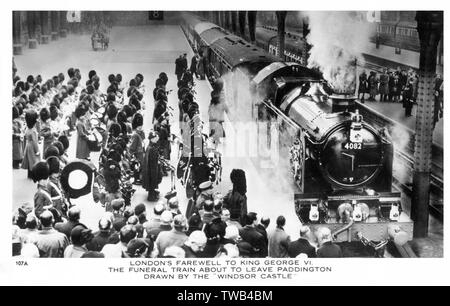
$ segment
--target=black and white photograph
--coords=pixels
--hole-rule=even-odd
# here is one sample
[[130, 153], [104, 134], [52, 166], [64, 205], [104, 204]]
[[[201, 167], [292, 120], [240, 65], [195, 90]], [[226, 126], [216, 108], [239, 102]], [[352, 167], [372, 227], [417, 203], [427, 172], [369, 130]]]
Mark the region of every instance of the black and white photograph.
[[[267, 285], [287, 284], [300, 285], [307, 278], [339, 278], [349, 264], [353, 274], [366, 265], [370, 271], [401, 269], [436, 261], [444, 263], [444, 7], [415, 11], [411, 4], [403, 9], [360, 10], [360, 6], [347, 5], [344, 9], [303, 9], [299, 3], [261, 9], [255, 4], [246, 9], [222, 10], [211, 6], [185, 10], [175, 4], [170, 9], [150, 10], [127, 8], [125, 2], [111, 7], [97, 3], [94, 9], [81, 3], [76, 10], [61, 10], [63, 6], [20, 5], [4, 12], [6, 32], [1, 49], [6, 78], [1, 80], [4, 98], [12, 102], [12, 124], [5, 117], [3, 133], [12, 129], [12, 141], [3, 144], [3, 175], [11, 201], [3, 202], [7, 256], [6, 269], [15, 282], [52, 264], [56, 274], [63, 269], [95, 278], [128, 279], [150, 285], [175, 280], [182, 285], [231, 283]], [[187, 301], [195, 296], [185, 292], [178, 299]], [[272, 293], [263, 292], [258, 298], [271, 298]]]

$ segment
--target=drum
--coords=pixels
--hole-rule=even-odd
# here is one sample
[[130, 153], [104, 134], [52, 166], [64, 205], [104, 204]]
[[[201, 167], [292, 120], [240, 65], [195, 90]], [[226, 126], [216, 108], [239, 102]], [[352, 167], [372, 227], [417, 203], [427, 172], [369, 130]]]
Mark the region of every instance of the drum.
[[102, 136], [97, 129], [94, 129], [92, 133], [88, 137], [88, 146], [90, 151], [93, 152], [98, 152], [100, 151], [102, 146], [101, 146], [103, 138]]
[[68, 197], [75, 199], [82, 196], [86, 195], [90, 193], [93, 179], [93, 174], [95, 170], [95, 166], [91, 162], [83, 160], [76, 160], [69, 163], [65, 166], [61, 172], [60, 181], [62, 189], [63, 189]]

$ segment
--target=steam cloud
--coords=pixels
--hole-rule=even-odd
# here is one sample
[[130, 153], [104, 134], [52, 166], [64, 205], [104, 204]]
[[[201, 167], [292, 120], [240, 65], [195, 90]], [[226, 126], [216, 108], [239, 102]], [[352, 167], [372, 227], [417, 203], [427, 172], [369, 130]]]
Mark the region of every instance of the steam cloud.
[[376, 28], [374, 24], [367, 21], [365, 12], [329, 11], [314, 11], [301, 13], [308, 19], [310, 32], [307, 38], [308, 43], [312, 46], [308, 62], [310, 68], [318, 68], [323, 74], [325, 79], [331, 83], [337, 92], [350, 93], [354, 93], [356, 86], [356, 72], [354, 64], [355, 60], [359, 63], [363, 62], [362, 52], [369, 42], [370, 37], [375, 33]]

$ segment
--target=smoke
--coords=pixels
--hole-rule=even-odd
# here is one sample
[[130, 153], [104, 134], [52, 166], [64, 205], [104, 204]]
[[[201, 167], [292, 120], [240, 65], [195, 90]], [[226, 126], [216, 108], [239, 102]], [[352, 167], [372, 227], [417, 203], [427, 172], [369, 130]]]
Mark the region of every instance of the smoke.
[[356, 73], [355, 60], [359, 63], [363, 62], [362, 52], [369, 42], [370, 37], [375, 33], [376, 25], [367, 21], [365, 12], [331, 11], [302, 12], [307, 17], [309, 24], [310, 32], [306, 39], [312, 47], [309, 53], [308, 67], [313, 68], [318, 68], [323, 74], [325, 79], [331, 83], [337, 92], [353, 93], [356, 87]]
[[[399, 152], [408, 152], [408, 148], [410, 140], [410, 133], [406, 129], [406, 128], [400, 125], [395, 125], [390, 128], [390, 134], [394, 147], [395, 151]], [[396, 178], [402, 183], [406, 184], [411, 183], [412, 174], [411, 171], [410, 166], [407, 161], [403, 158], [401, 158], [398, 154], [394, 154], [393, 167], [393, 173]]]

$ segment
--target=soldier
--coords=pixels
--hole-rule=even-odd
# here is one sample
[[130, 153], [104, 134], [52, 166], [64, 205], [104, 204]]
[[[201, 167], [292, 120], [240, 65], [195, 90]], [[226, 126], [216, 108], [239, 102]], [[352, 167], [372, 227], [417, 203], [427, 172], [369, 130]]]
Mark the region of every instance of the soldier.
[[46, 161], [40, 161], [33, 166], [32, 170], [32, 174], [33, 180], [37, 185], [37, 190], [34, 196], [34, 212], [36, 216], [40, 216], [43, 212], [43, 211], [48, 209], [52, 207], [53, 205], [52, 199], [50, 193], [48, 189], [48, 180], [50, 172], [49, 167]]
[[40, 154], [38, 140], [38, 134], [36, 126], [38, 115], [33, 109], [25, 114], [25, 120], [27, 125], [27, 129], [25, 133], [25, 137], [26, 145], [24, 151], [24, 155], [22, 165], [22, 169], [28, 169], [28, 178], [32, 179], [32, 168], [40, 159]]
[[380, 83], [379, 87], [380, 97], [380, 102], [387, 101], [389, 93], [389, 76], [387, 73], [387, 69], [385, 68], [380, 76]]
[[413, 81], [411, 78], [406, 85], [403, 92], [403, 106], [405, 109], [405, 117], [410, 117], [413, 104]]
[[132, 125], [133, 132], [131, 136], [131, 142], [129, 148], [129, 153], [133, 156], [139, 161], [140, 169], [135, 169], [134, 174], [134, 184], [141, 184], [140, 174], [144, 160], [144, 156], [145, 152], [144, 147], [145, 134], [142, 129], [143, 125], [143, 118], [141, 114], [137, 113], [133, 116]]
[[197, 69], [199, 61], [199, 56], [196, 50], [195, 53], [193, 57], [192, 57], [190, 69], [192, 75], [196, 77], [198, 79], [200, 78], [199, 73], [198, 75]]
[[49, 175], [48, 189], [50, 194], [52, 198], [53, 206], [62, 216], [66, 217], [67, 207], [65, 198], [60, 185], [60, 162], [58, 157], [50, 157], [46, 160], [49, 166]]
[[161, 172], [160, 174], [159, 157], [158, 147], [157, 144], [159, 139], [159, 135], [156, 131], [151, 131], [148, 138], [150, 142], [147, 148], [146, 153], [144, 158], [142, 178], [143, 182], [142, 181], [143, 186], [148, 193], [147, 200], [152, 201], [156, 201], [159, 197], [159, 191], [157, 191], [158, 186], [162, 179]]
[[365, 98], [365, 94], [367, 91], [368, 84], [367, 83], [367, 76], [365, 70], [363, 70], [359, 77], [358, 97], [358, 100], [361, 93], [362, 95], [361, 102], [364, 103]]
[[177, 75], [177, 79], [178, 81], [181, 80], [181, 77], [183, 73], [183, 69], [182, 64], [183, 57], [181, 54], [175, 61], [175, 74]]

